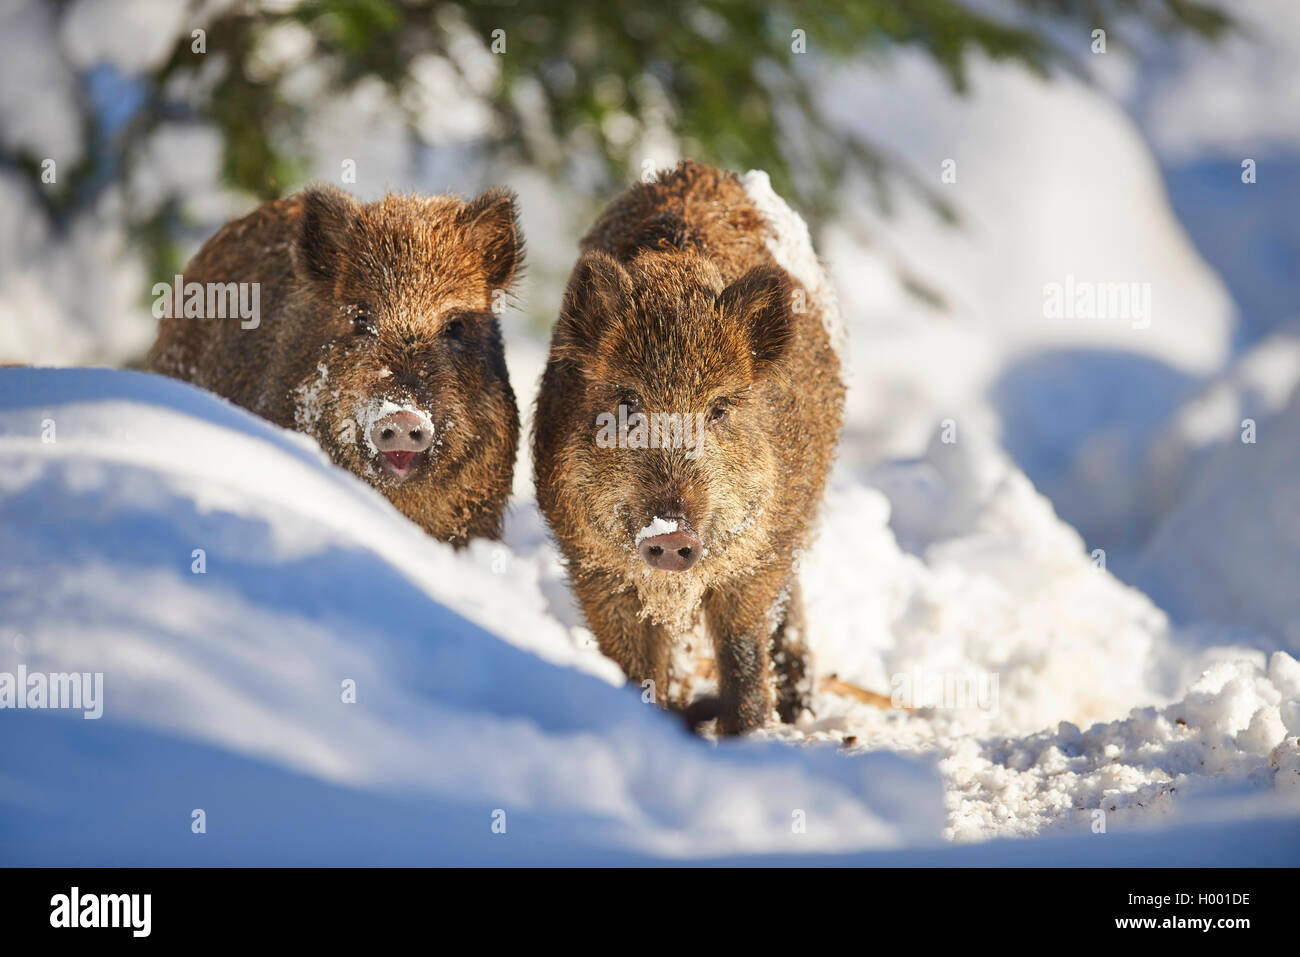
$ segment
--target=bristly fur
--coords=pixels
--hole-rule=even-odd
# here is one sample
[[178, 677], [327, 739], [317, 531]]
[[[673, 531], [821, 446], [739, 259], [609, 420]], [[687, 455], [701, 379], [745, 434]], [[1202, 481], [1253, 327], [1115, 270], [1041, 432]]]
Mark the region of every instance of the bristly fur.
[[[673, 645], [702, 621], [714, 642], [720, 688], [719, 731], [734, 734], [763, 725], [774, 707], [784, 720], [792, 720], [807, 703], [801, 605], [794, 565], [815, 518], [841, 428], [844, 392], [839, 366], [816, 302], [773, 257], [765, 243], [767, 224], [735, 175], [687, 161], [652, 183], [637, 184], [611, 203], [582, 241], [582, 252], [568, 284], [537, 402], [532, 441], [538, 503], [568, 561], [570, 579], [599, 645], [636, 682], [651, 680], [659, 702], [680, 708], [688, 703], [670, 674]], [[725, 415], [709, 428], [701, 455], [693, 458], [679, 449], [613, 449], [596, 447], [597, 416], [612, 412], [630, 396], [646, 411], [702, 413], [725, 407]], [[638, 531], [665, 514], [681, 516], [703, 543], [703, 557], [687, 572], [661, 572], [644, 565], [635, 546]]]
[[692, 233], [687, 223], [674, 213], [665, 211], [648, 220], [628, 245], [627, 250], [629, 255], [633, 249], [666, 251], [694, 249], [699, 252], [705, 252], [702, 238]]
[[[316, 186], [287, 199], [270, 202], [220, 229], [197, 253], [184, 273], [185, 282], [260, 284], [261, 326], [245, 330], [238, 319], [164, 318], [150, 356], [150, 368], [205, 387], [279, 424], [311, 434], [336, 463], [367, 479], [428, 533], [458, 546], [477, 536], [498, 537], [512, 481], [519, 427], [515, 397], [508, 380], [496, 307], [516, 279], [524, 256], [512, 192], [495, 188], [468, 202], [449, 196], [392, 195], [365, 205], [334, 187]], [[400, 485], [385, 479], [357, 421], [357, 409], [384, 399], [428, 411], [436, 439], [420, 472]], [[361, 313], [369, 317], [368, 331], [359, 334], [354, 320]]]

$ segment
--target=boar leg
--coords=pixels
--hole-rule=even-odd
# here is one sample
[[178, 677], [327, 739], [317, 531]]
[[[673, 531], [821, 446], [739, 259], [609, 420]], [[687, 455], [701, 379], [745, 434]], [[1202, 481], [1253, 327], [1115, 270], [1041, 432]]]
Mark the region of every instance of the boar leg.
[[589, 626], [595, 636], [601, 652], [618, 663], [632, 684], [644, 689], [644, 682], [650, 681], [656, 702], [664, 706], [669, 705], [669, 646], [664, 629], [647, 619], [640, 617], [641, 603], [633, 587], [607, 576], [594, 576], [573, 582]]
[[792, 725], [802, 710], [811, 709], [811, 688], [808, 672], [808, 659], [803, 602], [799, 584], [796, 577], [791, 584], [783, 617], [772, 637], [772, 663], [775, 679], [775, 706], [781, 721]]
[[718, 669], [720, 708], [717, 729], [719, 734], [734, 735], [760, 728], [767, 722], [772, 706], [767, 679], [769, 668], [769, 646], [772, 640], [771, 609], [778, 603], [781, 581], [773, 572], [760, 578], [748, 580], [730, 588], [712, 593], [706, 599], [708, 625], [713, 638]]

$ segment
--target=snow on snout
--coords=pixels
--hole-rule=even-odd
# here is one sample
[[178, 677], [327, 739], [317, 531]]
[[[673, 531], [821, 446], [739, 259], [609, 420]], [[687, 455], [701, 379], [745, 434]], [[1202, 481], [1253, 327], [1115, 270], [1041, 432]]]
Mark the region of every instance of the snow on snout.
[[422, 428], [426, 429], [431, 437], [436, 434], [432, 420], [426, 411], [415, 406], [398, 404], [388, 399], [375, 399], [367, 403], [358, 405], [354, 410], [353, 417], [360, 427], [361, 438], [375, 457], [380, 455], [379, 449], [375, 446], [371, 437], [372, 429], [378, 421], [392, 414], [400, 412], [408, 412], [417, 416], [420, 420]]
[[656, 516], [651, 523], [639, 530], [635, 539], [635, 545], [639, 546], [644, 539], [660, 535], [675, 533], [678, 529], [678, 522], [674, 520], [666, 520]]

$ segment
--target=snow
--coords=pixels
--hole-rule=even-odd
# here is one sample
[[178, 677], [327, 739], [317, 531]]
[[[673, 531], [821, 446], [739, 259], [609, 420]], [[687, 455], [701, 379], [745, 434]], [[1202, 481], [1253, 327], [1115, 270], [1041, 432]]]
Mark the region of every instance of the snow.
[[[1044, 84], [1012, 66], [973, 59], [971, 98], [953, 98], [932, 66], [915, 55], [892, 56], [883, 71], [871, 63], [830, 71], [823, 98], [836, 124], [878, 142], [957, 213], [954, 228], [912, 191], [895, 183], [890, 213], [871, 207], [868, 184], [844, 184], [851, 215], [827, 228], [820, 244], [850, 323], [850, 426], [859, 440], [846, 453], [863, 462], [921, 454], [938, 420], [951, 419], [961, 431], [996, 435], [1028, 476], [1093, 547], [1101, 547], [1123, 572], [1158, 518], [1145, 509], [1148, 484], [1136, 480], [1146, 451], [1202, 379], [1216, 373], [1229, 361], [1236, 308], [1221, 278], [1206, 266], [1172, 213], [1153, 157], [1136, 124], [1121, 107], [1070, 76]], [[1064, 287], [1070, 279], [1097, 285], [1136, 283], [1150, 291], [1150, 323], [1134, 314], [1092, 318], [1053, 317], [1047, 291]], [[956, 182], [942, 182], [943, 161], [955, 161]]]
[[164, 63], [171, 52], [174, 38], [187, 24], [188, 12], [185, 6], [168, 0], [76, 0], [61, 21], [61, 34], [64, 48], [75, 65], [83, 67], [106, 63], [125, 71], [156, 69]]
[[[130, 754], [135, 780], [192, 783], [170, 810], [186, 834], [192, 807], [209, 809], [213, 844], [265, 839], [263, 808], [283, 799], [275, 787], [310, 778], [308, 791], [357, 793], [360, 806], [423, 799], [410, 839], [432, 861], [469, 860], [477, 840], [456, 838], [456, 822], [473, 812], [489, 836], [493, 810], [504, 809], [512, 828], [543, 828], [550, 847], [565, 846], [576, 860], [616, 851], [672, 857], [787, 851], [845, 851], [934, 842], [943, 819], [942, 797], [930, 762], [882, 753], [859, 763], [827, 749], [795, 750], [770, 741], [716, 749], [612, 680], [617, 669], [594, 653], [574, 647], [567, 632], [543, 612], [533, 576], [494, 572], [482, 551], [461, 555], [423, 535], [362, 481], [327, 465], [310, 443], [184, 384], [139, 374], [92, 370], [5, 370], [0, 376], [0, 606], [6, 611], [0, 670], [104, 672], [104, 718], [74, 723], [57, 712], [4, 713], [0, 737], [23, 777], [0, 785], [0, 857], [8, 863], [62, 860], [56, 831], [28, 827], [33, 815], [79, 815], [87, 806], [84, 788], [57, 789], [32, 802], [64, 768], [50, 758], [86, 723], [105, 729], [82, 742], [106, 766]], [[165, 819], [113, 821], [122, 801], [106, 782], [89, 808], [113, 842], [91, 841], [122, 860], [177, 859]], [[334, 833], [325, 809], [306, 802], [301, 812], [332, 832], [338, 860], [369, 860], [364, 832]], [[271, 783], [223, 804], [231, 765]], [[342, 704], [339, 688], [355, 681], [357, 702]], [[205, 573], [194, 574], [194, 549], [204, 550]], [[525, 861], [533, 851], [526, 840], [514, 851]], [[805, 832], [791, 829], [795, 815], [810, 822]], [[524, 650], [546, 641], [547, 657]], [[39, 438], [52, 421], [54, 442]]]
[[676, 532], [678, 528], [678, 522], [674, 520], [668, 520], [655, 516], [651, 523], [639, 530], [635, 538], [635, 545], [639, 546], [643, 540], [647, 538]]
[[[1011, 65], [974, 58], [970, 98], [945, 95], [945, 80], [918, 54], [898, 54], [881, 70], [873, 63], [838, 69], [825, 83], [824, 104], [837, 126], [863, 135], [901, 157], [907, 169], [954, 207], [960, 223], [956, 230], [908, 192], [898, 191], [892, 215], [854, 204], [854, 216], [830, 231], [821, 253], [830, 263], [847, 315], [896, 293], [901, 279], [875, 289], [876, 274], [836, 269], [839, 263], [879, 257], [942, 297], [950, 325], [975, 329], [998, 344], [1003, 360], [1035, 347], [1112, 349], [1155, 357], [1190, 372], [1216, 369], [1227, 354], [1233, 307], [1221, 281], [1201, 260], [1169, 209], [1157, 167], [1136, 126], [1117, 104], [1098, 96], [1081, 81], [1062, 76], [1047, 85]], [[1150, 283], [1154, 314], [1149, 327], [1135, 329], [1131, 319], [1055, 320], [1044, 317], [1044, 285], [1064, 282], [1070, 274], [1078, 279]], [[941, 181], [945, 159], [955, 161], [955, 183]]]
[[[1233, 787], [1258, 817], [1295, 813], [1300, 664], [1281, 652], [1265, 667], [1256, 652], [1218, 658], [1170, 704], [1143, 676], [1187, 665], [1164, 647], [1165, 619], [1145, 598], [1092, 566], [1073, 534], [995, 448], [936, 446], [925, 462], [889, 466], [876, 488], [838, 473], [822, 540], [803, 573], [820, 670], [887, 691], [889, 674], [994, 669], [999, 677], [997, 709], [881, 711], [823, 692], [814, 719], [737, 744], [699, 741], [628, 687], [549, 587], [556, 562], [531, 503], [512, 512], [505, 546], [483, 542], [460, 554], [425, 537], [361, 480], [328, 465], [314, 444], [180, 382], [112, 370], [5, 370], [0, 373], [0, 592], [0, 670], [103, 672], [104, 718], [70, 723], [65, 712], [6, 712], [0, 734], [23, 774], [0, 785], [0, 855], [9, 862], [264, 860], [267, 822], [297, 808], [278, 860], [328, 862], [593, 860], [934, 850], [947, 838], [1090, 833], [1091, 811], [1106, 807], [1112, 832], [1180, 821], [1183, 803], [1218, 826], [1240, 818], [1212, 802]], [[541, 844], [483, 849], [498, 808], [514, 828], [545, 834]], [[68, 747], [104, 774], [93, 804], [69, 783]], [[399, 809], [423, 822], [404, 846], [367, 816]], [[193, 806], [211, 814], [209, 845], [187, 838]], [[142, 812], [124, 810], [140, 779], [160, 782]], [[904, 552], [889, 527], [891, 508], [911, 548]], [[330, 832], [329, 853], [306, 840], [322, 828]], [[340, 700], [344, 681], [355, 682], [356, 704]], [[35, 815], [64, 822], [58, 829], [34, 827]]]
[[1256, 422], [1253, 437], [1239, 420], [1230, 424], [1231, 434], [1192, 475], [1187, 489], [1145, 546], [1136, 577], [1179, 619], [1191, 621], [1213, 620], [1260, 630], [1300, 654], [1300, 597], [1296, 559], [1300, 551], [1300, 486], [1294, 479], [1300, 472], [1300, 389], [1285, 408]]
[[[1171, 811], [1174, 804], [1222, 789], [1227, 782], [1238, 782], [1243, 794], [1276, 792], [1294, 807], [1300, 724], [1300, 699], [1289, 696], [1255, 663], [1238, 660], [1214, 666], [1173, 706], [1134, 708], [1127, 717], [1083, 730], [1068, 722], [1024, 738], [982, 744], [968, 738], [956, 744], [940, 766], [954, 793], [949, 802], [957, 804], [950, 833], [955, 839], [982, 838], [1004, 833], [1037, 834], [1088, 827], [1098, 809], [1105, 811], [1112, 826], [1134, 816], [1158, 817]], [[1284, 726], [1277, 702], [1286, 707], [1292, 723]], [[1296, 660], [1277, 652], [1289, 668]]]
[[38, 0], [6, 3], [0, 10], [0, 134], [6, 146], [42, 159], [51, 158], [65, 165], [74, 164], [83, 147], [83, 134], [75, 109], [77, 90], [75, 76], [53, 51], [57, 49], [57, 29], [52, 9]]
[[[1300, 145], [1300, 84], [1295, 83], [1295, 58], [1300, 46], [1300, 21], [1290, 0], [1218, 0], [1220, 4], [1242, 27], [1213, 48], [1192, 53], [1189, 42], [1181, 44], [1186, 61], [1183, 69], [1156, 78], [1141, 108], [1155, 146], [1173, 159], [1186, 159], [1212, 152], [1236, 160], [1284, 151], [1294, 152]], [[1216, 119], [1212, 124], [1203, 121], [1210, 114]]]
[[751, 170], [740, 177], [742, 185], [761, 216], [766, 227], [765, 244], [775, 261], [803, 286], [812, 300], [810, 305], [818, 310], [833, 348], [843, 364], [847, 347], [847, 335], [833, 286], [822, 264], [817, 258], [807, 224], [772, 188], [768, 174], [761, 170]]
[[[783, 738], [856, 738], [855, 748], [939, 753], [950, 815], [944, 836], [957, 841], [1088, 829], [1094, 810], [1107, 810], [1111, 827], [1137, 820], [1160, 820], [1181, 798], [1214, 792], [1232, 782], [1265, 803], [1292, 793], [1288, 768], [1294, 763], [1296, 728], [1271, 719], [1271, 707], [1300, 716], [1290, 676], [1295, 660], [1279, 650], [1265, 676], [1263, 655], [1245, 648], [1216, 648], [1189, 654], [1196, 645], [1142, 594], [1107, 574], [1003, 454], [970, 441], [947, 446], [937, 439], [923, 461], [887, 464], [870, 477], [875, 488], [834, 486], [818, 550], [806, 563], [803, 577], [819, 673], [831, 672], [883, 693], [898, 692], [900, 679], [918, 675], [932, 679], [993, 677], [993, 705], [933, 708], [906, 716], [822, 695], [816, 720]], [[1235, 705], [1218, 710], [1208, 696], [1226, 683], [1213, 677], [1226, 666], [1241, 670]], [[1256, 720], [1257, 739], [1237, 737]]]
[[436, 431], [432, 420], [426, 411], [415, 406], [397, 403], [388, 399], [376, 398], [366, 403], [358, 404], [353, 412], [353, 420], [357, 423], [362, 439], [373, 455], [379, 457], [379, 451], [374, 444], [372, 432], [376, 423], [387, 416], [401, 412], [407, 412], [418, 417], [420, 424], [420, 428], [424, 430], [432, 437], [440, 436], [441, 432]]

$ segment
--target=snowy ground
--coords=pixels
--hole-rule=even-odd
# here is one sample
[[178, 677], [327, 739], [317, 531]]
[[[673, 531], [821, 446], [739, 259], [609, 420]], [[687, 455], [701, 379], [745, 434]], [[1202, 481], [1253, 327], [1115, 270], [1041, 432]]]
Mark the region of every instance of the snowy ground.
[[[820, 670], [888, 692], [893, 674], [996, 674], [996, 695], [959, 707], [887, 712], [823, 693], [816, 718], [758, 741], [717, 745], [695, 739], [627, 687], [577, 626], [534, 508], [522, 502], [512, 515], [507, 547], [482, 543], [463, 556], [427, 539], [364, 484], [325, 463], [313, 445], [181, 383], [124, 371], [5, 369], [0, 376], [0, 604], [5, 616], [0, 671], [104, 673], [103, 718], [51, 711], [4, 712], [0, 858], [9, 863], [261, 861], [346, 862], [613, 860], [889, 850], [934, 854], [943, 840], [1074, 833], [1063, 854], [1094, 854], [1087, 841], [1108, 839], [1122, 856], [1130, 833], [1191, 819], [1210, 835], [1247, 817], [1272, 822], [1236, 855], [1277, 854], [1276, 835], [1294, 835], [1300, 803], [1300, 665], [1287, 654], [1209, 653], [1194, 661], [1172, 651], [1165, 619], [1144, 597], [1094, 567], [1077, 538], [996, 451], [959, 445], [878, 473], [875, 486], [840, 475], [819, 549], [805, 569]], [[506, 838], [490, 846], [494, 812], [505, 812]], [[889, 523], [891, 503], [911, 551], [902, 550]], [[206, 812], [207, 834], [189, 833], [194, 808]], [[992, 845], [987, 862], [1026, 852]], [[343, 702], [344, 681], [355, 681], [356, 703]], [[1092, 834], [1102, 809], [1107, 836]]]

